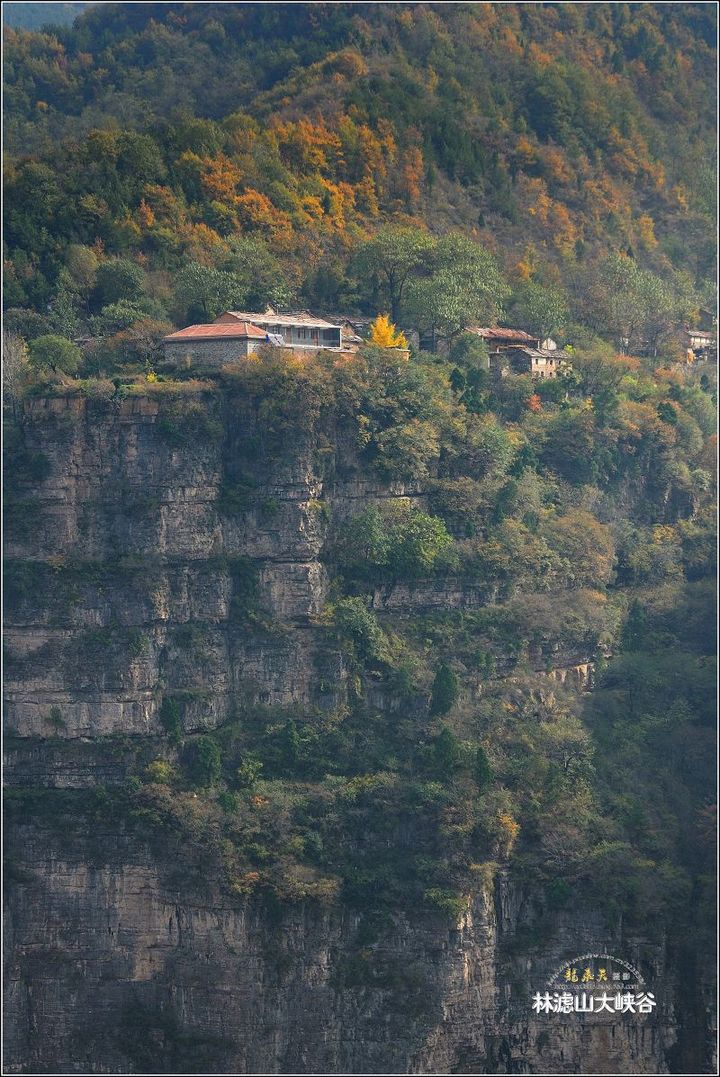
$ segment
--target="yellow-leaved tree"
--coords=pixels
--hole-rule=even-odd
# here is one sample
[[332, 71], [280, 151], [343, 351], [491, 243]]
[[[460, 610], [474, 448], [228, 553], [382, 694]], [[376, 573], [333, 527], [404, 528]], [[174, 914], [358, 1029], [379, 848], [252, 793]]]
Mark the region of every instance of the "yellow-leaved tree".
[[371, 325], [369, 339], [370, 343], [383, 348], [408, 348], [408, 343], [404, 334], [400, 331], [390, 322], [389, 315], [385, 314], [379, 314]]

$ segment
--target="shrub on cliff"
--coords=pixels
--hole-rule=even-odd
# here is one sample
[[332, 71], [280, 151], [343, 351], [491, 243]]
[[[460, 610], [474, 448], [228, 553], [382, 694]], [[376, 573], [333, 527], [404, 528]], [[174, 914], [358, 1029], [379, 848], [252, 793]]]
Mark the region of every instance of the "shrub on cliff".
[[448, 726], [442, 726], [439, 732], [432, 742], [429, 755], [429, 761], [432, 772], [440, 781], [447, 781], [451, 779], [462, 764], [464, 757], [463, 746], [453, 731]]
[[578, 485], [595, 482], [601, 474], [601, 459], [598, 452], [595, 418], [591, 411], [575, 409], [561, 412], [554, 418], [549, 427], [542, 453], [542, 462], [551, 468], [564, 479], [573, 484]]
[[610, 581], [615, 555], [614, 543], [609, 527], [600, 522], [589, 511], [573, 510], [564, 515], [551, 517], [542, 525], [541, 532], [549, 548], [563, 560], [562, 573], [569, 585], [605, 585]]
[[337, 563], [349, 575], [359, 579], [379, 580], [384, 579], [398, 580], [415, 579], [432, 573], [443, 561], [452, 550], [453, 540], [441, 518], [429, 515], [412, 507], [407, 500], [401, 499], [382, 510], [372, 506], [346, 523], [340, 530], [335, 547]]
[[158, 416], [157, 425], [158, 432], [172, 447], [190, 444], [217, 443], [224, 438], [224, 428], [222, 422], [216, 417], [211, 404], [205, 400], [184, 400], [178, 396], [164, 404]]
[[446, 663], [442, 663], [437, 670], [433, 683], [430, 707], [430, 715], [435, 716], [441, 716], [446, 714], [451, 710], [458, 698], [458, 677]]
[[423, 896], [427, 904], [447, 916], [455, 924], [468, 907], [468, 897], [456, 894], [453, 890], [435, 887], [426, 889]]
[[178, 742], [182, 735], [182, 723], [181, 719], [180, 706], [177, 700], [167, 697], [163, 699], [158, 715], [159, 719], [164, 729], [173, 741]]
[[356, 425], [356, 442], [363, 460], [387, 478], [411, 480], [424, 477], [433, 470], [439, 457], [443, 440], [452, 434], [453, 414], [452, 393], [447, 375], [437, 364], [417, 358], [411, 362], [399, 359], [391, 349], [366, 347], [349, 363], [337, 369], [333, 375], [340, 415]]
[[477, 747], [475, 760], [474, 777], [479, 791], [484, 792], [487, 787], [491, 784], [493, 776], [492, 768], [486, 750], [481, 746]]
[[219, 779], [222, 767], [222, 758], [220, 749], [217, 743], [209, 736], [200, 736], [191, 747], [189, 755], [189, 773], [192, 781], [198, 786], [205, 787], [212, 785]]
[[344, 598], [332, 608], [332, 618], [339, 635], [352, 642], [357, 654], [362, 660], [376, 663], [384, 661], [388, 656], [387, 640], [374, 614], [368, 607], [364, 599], [357, 597]]

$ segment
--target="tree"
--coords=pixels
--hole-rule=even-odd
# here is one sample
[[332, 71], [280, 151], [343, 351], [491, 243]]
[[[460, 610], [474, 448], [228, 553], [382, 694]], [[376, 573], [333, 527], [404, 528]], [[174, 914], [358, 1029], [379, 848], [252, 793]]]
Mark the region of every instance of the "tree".
[[462, 760], [462, 745], [451, 729], [444, 725], [432, 743], [432, 765], [439, 778], [446, 780], [450, 779], [458, 768]]
[[337, 561], [341, 568], [355, 575], [367, 575], [368, 568], [372, 572], [387, 565], [391, 546], [391, 539], [384, 516], [377, 507], [371, 506], [362, 513], [349, 519], [340, 529], [335, 545], [334, 551]]
[[98, 266], [96, 274], [95, 295], [97, 307], [102, 307], [123, 300], [135, 300], [144, 294], [145, 274], [141, 267], [129, 259], [118, 258], [103, 262]]
[[277, 736], [277, 745], [281, 761], [283, 765], [292, 769], [298, 762], [300, 757], [302, 745], [301, 738], [296, 724], [294, 720], [288, 719], [280, 729]]
[[[497, 421], [493, 415], [480, 417], [471, 415], [466, 426], [466, 436], [458, 456], [469, 473], [475, 477], [488, 474], [500, 475], [506, 472], [515, 457], [515, 447], [506, 427]], [[507, 378], [503, 382], [511, 380]]]
[[159, 719], [164, 729], [174, 743], [181, 743], [183, 728], [180, 707], [178, 701], [169, 697], [165, 697], [158, 712]]
[[378, 314], [370, 329], [369, 342], [377, 347], [388, 348], [407, 348], [408, 344], [407, 340], [402, 332], [397, 330], [395, 326], [391, 323], [387, 314]]
[[178, 276], [174, 298], [176, 311], [181, 318], [190, 320], [199, 319], [209, 322], [225, 310], [237, 307], [244, 294], [244, 283], [237, 274], [194, 263], [185, 267]]
[[627, 652], [640, 651], [647, 629], [647, 616], [644, 608], [638, 600], [634, 599], [629, 609], [628, 616], [622, 631], [622, 649]]
[[72, 243], [67, 249], [65, 260], [68, 286], [72, 287], [77, 293], [86, 298], [95, 286], [99, 260], [94, 250], [86, 246]]
[[536, 334], [542, 339], [557, 331], [566, 323], [569, 313], [566, 295], [558, 288], [546, 287], [534, 281], [526, 281], [515, 290], [513, 297], [512, 313], [513, 319], [520, 327]]
[[416, 227], [402, 226], [385, 226], [371, 239], [360, 245], [355, 258], [355, 272], [360, 276], [367, 274], [376, 279], [382, 294], [388, 301], [392, 323], [397, 323], [401, 314], [404, 295], [408, 282], [423, 266], [435, 247], [435, 242], [426, 232]]
[[614, 253], [606, 258], [591, 272], [587, 287], [586, 318], [599, 334], [611, 333], [616, 344], [622, 352], [644, 351], [654, 355], [665, 338], [692, 309], [694, 302], [692, 286], [681, 273], [670, 283], [649, 271], [640, 268], [632, 257], [619, 253]]
[[561, 411], [548, 427], [546, 440], [542, 450], [541, 459], [544, 464], [554, 469], [561, 477], [574, 484], [580, 485], [594, 482], [599, 474], [599, 462], [596, 458], [596, 431], [595, 422], [592, 412], [577, 409]]
[[163, 337], [172, 332], [173, 328], [169, 322], [149, 318], [143, 314], [126, 328], [105, 337], [95, 350], [101, 365], [105, 363], [105, 369], [112, 365], [127, 363], [148, 363], [152, 365], [161, 357]]
[[47, 319], [48, 327], [56, 334], [67, 338], [71, 338], [79, 333], [81, 323], [78, 311], [78, 304], [76, 295], [64, 287], [60, 287], [51, 303]]
[[451, 361], [464, 368], [469, 368], [485, 370], [489, 370], [489, 349], [486, 341], [475, 333], [469, 332], [463, 332], [454, 338], [448, 353]]
[[49, 327], [47, 318], [33, 310], [25, 308], [10, 308], [4, 311], [4, 327], [10, 332], [21, 337], [27, 342], [45, 334]]
[[457, 675], [444, 661], [438, 668], [433, 682], [430, 706], [430, 715], [435, 716], [441, 716], [446, 714], [451, 710], [458, 698], [458, 682]]
[[440, 444], [437, 427], [430, 421], [413, 418], [406, 422], [396, 424], [377, 433], [374, 441], [377, 452], [376, 465], [379, 471], [388, 477], [416, 479], [427, 475], [430, 461], [437, 459], [440, 451]]
[[[373, 506], [346, 523], [338, 537], [336, 552], [339, 564], [356, 577], [375, 579], [382, 576], [398, 579], [414, 578], [432, 571], [441, 555], [453, 545], [453, 540], [440, 517], [428, 515], [412, 508], [405, 502], [382, 511]], [[360, 599], [347, 599], [343, 603], [363, 604]]]
[[678, 421], [678, 414], [676, 408], [668, 401], [661, 401], [657, 406], [657, 413], [659, 418], [670, 425], [677, 425]]
[[205, 787], [212, 785], [220, 777], [222, 766], [222, 758], [220, 749], [217, 743], [209, 736], [200, 736], [194, 746], [191, 767], [191, 775], [193, 780], [197, 785]]
[[81, 358], [80, 349], [71, 341], [56, 335], [44, 335], [31, 342], [29, 346], [29, 358], [31, 365], [38, 369], [49, 369], [54, 372], [73, 373], [78, 369]]
[[525, 90], [525, 113], [528, 123], [542, 141], [552, 139], [561, 144], [567, 139], [572, 126], [576, 105], [567, 80], [554, 64], [531, 71]]
[[154, 300], [142, 299], [137, 301], [123, 300], [107, 305], [94, 317], [90, 321], [93, 332], [97, 335], [103, 336], [124, 331], [137, 323], [162, 313], [162, 309]]
[[391, 573], [400, 579], [412, 578], [432, 571], [440, 556], [453, 545], [453, 541], [442, 519], [421, 512], [403, 505], [390, 512], [389, 518], [390, 548], [388, 552], [388, 566]]
[[351, 640], [360, 659], [369, 662], [381, 662], [386, 652], [386, 638], [373, 612], [368, 607], [364, 599], [360, 597], [348, 597], [340, 601], [333, 607], [332, 614], [335, 626], [340, 635]]
[[453, 389], [458, 395], [459, 401], [472, 414], [482, 414], [488, 410], [491, 381], [489, 369], [489, 352], [486, 340], [473, 333], [465, 332], [455, 337], [449, 350], [449, 359], [457, 364], [449, 378]]
[[552, 714], [549, 721], [541, 723], [540, 738], [540, 746], [543, 752], [561, 768], [564, 775], [582, 777], [588, 775], [593, 754], [593, 745], [589, 734], [577, 717], [565, 711], [559, 711]]
[[240, 289], [234, 301], [244, 310], [263, 310], [269, 305], [276, 307], [287, 306], [293, 298], [294, 288], [287, 276], [283, 263], [271, 253], [266, 244], [259, 236], [232, 236], [229, 240], [230, 253], [222, 261], [219, 268], [233, 275], [237, 281]]
[[565, 515], [550, 517], [542, 526], [542, 535], [551, 549], [564, 559], [568, 583], [578, 585], [605, 585], [610, 581], [615, 555], [615, 546], [610, 528], [598, 520], [589, 512], [578, 509], [571, 509]]
[[242, 761], [236, 772], [236, 776], [237, 784], [242, 788], [252, 788], [260, 778], [263, 767], [263, 763], [257, 756], [252, 753], [246, 753], [243, 757]]
[[578, 381], [580, 391], [583, 396], [592, 397], [594, 411], [600, 424], [611, 418], [616, 413], [623, 379], [627, 376], [637, 372], [640, 362], [632, 357], [617, 355], [610, 346], [597, 343], [589, 348], [572, 352], [573, 373]]
[[502, 302], [508, 290], [494, 256], [479, 244], [464, 235], [453, 233], [443, 237], [438, 241], [429, 261], [431, 271], [423, 277], [412, 278], [408, 285], [403, 317], [419, 328], [432, 333], [433, 338], [451, 339], [469, 325], [480, 324], [494, 324], [502, 315]]

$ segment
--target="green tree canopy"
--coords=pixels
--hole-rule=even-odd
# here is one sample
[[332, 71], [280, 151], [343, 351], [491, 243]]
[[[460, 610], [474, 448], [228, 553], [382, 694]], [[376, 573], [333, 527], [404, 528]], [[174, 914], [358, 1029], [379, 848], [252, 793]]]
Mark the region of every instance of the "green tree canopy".
[[374, 506], [345, 523], [338, 538], [337, 549], [340, 562], [352, 575], [403, 579], [414, 578], [432, 572], [442, 554], [452, 546], [453, 540], [441, 518], [428, 515], [403, 502], [382, 511]]
[[33, 340], [29, 346], [29, 362], [38, 369], [49, 369], [55, 372], [74, 373], [79, 367], [81, 356], [80, 349], [71, 341], [63, 337], [55, 335], [44, 335]]
[[129, 259], [117, 258], [102, 263], [97, 267], [95, 291], [97, 302], [100, 307], [123, 300], [133, 300], [138, 298], [144, 293], [145, 275], [141, 267]]
[[566, 295], [560, 288], [546, 286], [534, 281], [527, 281], [514, 290], [512, 312], [513, 323], [537, 335], [542, 339], [559, 330], [565, 325], [569, 315], [569, 309]]
[[269, 304], [276, 307], [287, 306], [293, 298], [294, 290], [281, 261], [271, 253], [267, 245], [260, 237], [242, 235], [229, 238], [230, 253], [221, 261], [219, 268], [233, 275], [240, 290], [233, 301], [243, 310], [263, 310]]
[[476, 783], [480, 792], [484, 792], [491, 783], [493, 778], [493, 771], [486, 751], [482, 746], [478, 746], [476, 753], [474, 775]]
[[191, 762], [190, 767], [193, 780], [199, 786], [206, 787], [211, 785], [219, 779], [222, 769], [222, 755], [218, 744], [210, 736], [200, 736], [191, 749]]
[[428, 275], [412, 279], [408, 285], [404, 308], [404, 318], [419, 328], [444, 338], [451, 338], [468, 325], [493, 324], [502, 317], [503, 309], [502, 305], [508, 291], [497, 262], [492, 254], [469, 237], [456, 233], [443, 236], [437, 243], [429, 261], [431, 269]]
[[591, 271], [587, 285], [586, 318], [601, 336], [611, 334], [619, 350], [633, 352], [649, 348], [656, 349], [671, 330], [689, 314], [696, 302], [692, 281], [683, 274], [676, 274], [672, 283], [649, 270], [640, 267], [635, 259], [621, 253], [612, 253]]
[[380, 294], [390, 308], [391, 319], [394, 324], [400, 320], [405, 294], [409, 281], [426, 263], [435, 248], [435, 242], [429, 234], [420, 228], [404, 226], [386, 226], [378, 231], [374, 237], [359, 246], [355, 259], [355, 273], [361, 276], [370, 275], [376, 279]]
[[430, 715], [435, 716], [441, 716], [447, 714], [454, 705], [458, 697], [458, 679], [456, 674], [444, 661], [438, 668], [433, 682], [430, 709]]
[[186, 266], [179, 274], [174, 292], [174, 303], [176, 312], [182, 320], [207, 322], [211, 321], [226, 309], [238, 308], [248, 286], [238, 274], [194, 263]]

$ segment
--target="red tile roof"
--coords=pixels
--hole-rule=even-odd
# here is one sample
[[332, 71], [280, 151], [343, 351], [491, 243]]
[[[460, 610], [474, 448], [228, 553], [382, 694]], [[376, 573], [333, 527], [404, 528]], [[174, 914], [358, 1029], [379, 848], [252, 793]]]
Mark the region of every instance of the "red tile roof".
[[222, 339], [267, 339], [267, 332], [249, 322], [243, 321], [230, 323], [218, 324], [220, 323], [192, 325], [165, 337], [165, 341], [205, 340]]

